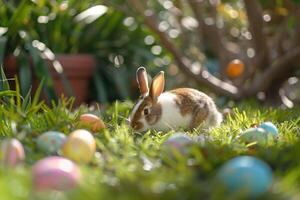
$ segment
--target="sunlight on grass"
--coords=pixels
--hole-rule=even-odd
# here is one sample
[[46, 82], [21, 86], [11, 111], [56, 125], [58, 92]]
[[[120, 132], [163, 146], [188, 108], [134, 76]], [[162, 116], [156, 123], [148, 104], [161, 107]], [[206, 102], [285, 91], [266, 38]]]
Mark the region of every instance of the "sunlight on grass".
[[[282, 199], [295, 197], [300, 194], [295, 185], [299, 179], [300, 161], [298, 154], [300, 150], [299, 139], [299, 109], [287, 110], [273, 109], [241, 105], [236, 107], [220, 126], [209, 131], [198, 129], [186, 133], [195, 141], [185, 155], [178, 153], [171, 155], [162, 149], [163, 142], [176, 131], [163, 132], [149, 131], [142, 133], [135, 132], [128, 126], [126, 119], [133, 104], [129, 102], [117, 102], [103, 110], [91, 110], [83, 106], [77, 109], [72, 109], [72, 100], [61, 99], [58, 104], [54, 104], [50, 107], [45, 104], [34, 103], [27, 106], [21, 106], [25, 99], [20, 99], [19, 106], [16, 105], [14, 99], [10, 97], [9, 101], [4, 100], [0, 106], [0, 132], [3, 137], [16, 137], [23, 143], [26, 153], [26, 161], [24, 166], [14, 171], [0, 167], [0, 189], [1, 199], [120, 199], [197, 199], [201, 198], [210, 199], [224, 198], [224, 193], [221, 187], [216, 183], [215, 175], [222, 164], [231, 158], [241, 155], [253, 155], [267, 162], [271, 167], [275, 176], [274, 182], [271, 188], [262, 198], [275, 199]], [[84, 175], [79, 189], [63, 192], [32, 193], [30, 172], [32, 164], [47, 155], [38, 150], [35, 143], [37, 136], [46, 131], [51, 130], [60, 131], [68, 135], [72, 131], [81, 127], [78, 122], [80, 114], [89, 113], [100, 114], [108, 128], [100, 131], [96, 136], [97, 152], [89, 165], [79, 165]], [[258, 124], [264, 121], [272, 121], [279, 129], [280, 135], [279, 140], [272, 143], [267, 146], [257, 146], [254, 151], [250, 151], [247, 145], [237, 139], [240, 134], [254, 124]]]

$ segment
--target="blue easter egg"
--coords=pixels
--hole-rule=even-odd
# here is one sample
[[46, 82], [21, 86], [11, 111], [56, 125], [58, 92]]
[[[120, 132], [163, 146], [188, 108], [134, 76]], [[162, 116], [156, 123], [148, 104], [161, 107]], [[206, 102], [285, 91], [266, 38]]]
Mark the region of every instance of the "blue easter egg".
[[172, 134], [168, 139], [165, 140], [163, 144], [163, 148], [168, 151], [178, 151], [181, 153], [186, 154], [188, 151], [188, 147], [192, 145], [193, 144], [193, 140], [187, 135], [183, 133], [179, 132]]
[[243, 132], [240, 137], [241, 140], [247, 143], [257, 142], [258, 144], [265, 145], [272, 141], [273, 140], [273, 136], [271, 136], [268, 132], [261, 128], [250, 128]]
[[272, 182], [272, 172], [270, 167], [263, 161], [251, 156], [240, 156], [230, 160], [223, 165], [218, 172], [217, 178], [226, 189], [228, 191], [231, 193], [242, 192], [246, 195], [250, 197], [256, 197], [266, 192], [270, 186]]
[[279, 132], [276, 126], [271, 122], [265, 122], [260, 125], [258, 126], [261, 128], [262, 128], [273, 135], [274, 137], [278, 137]]
[[63, 133], [55, 131], [49, 131], [40, 135], [37, 140], [37, 147], [41, 150], [49, 154], [57, 153], [57, 152], [62, 146], [66, 139], [66, 137]]

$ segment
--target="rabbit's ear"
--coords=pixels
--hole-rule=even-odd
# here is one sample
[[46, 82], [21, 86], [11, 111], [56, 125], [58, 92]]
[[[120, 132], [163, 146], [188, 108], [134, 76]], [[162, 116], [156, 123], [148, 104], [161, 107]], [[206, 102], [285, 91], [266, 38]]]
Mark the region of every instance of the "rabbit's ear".
[[153, 80], [150, 87], [150, 95], [152, 98], [152, 99], [156, 101], [159, 96], [160, 96], [164, 89], [165, 81], [164, 77], [164, 73], [165, 72], [161, 71], [153, 78]]
[[148, 81], [146, 69], [143, 67], [139, 67], [137, 70], [136, 75], [137, 81], [139, 88], [140, 91], [142, 96], [145, 97], [149, 92]]

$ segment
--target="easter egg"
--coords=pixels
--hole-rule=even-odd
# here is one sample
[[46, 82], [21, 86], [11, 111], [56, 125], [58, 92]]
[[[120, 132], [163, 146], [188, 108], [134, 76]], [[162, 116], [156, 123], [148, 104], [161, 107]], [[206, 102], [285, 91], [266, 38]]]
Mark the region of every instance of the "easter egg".
[[80, 117], [80, 123], [84, 126], [88, 127], [92, 132], [97, 132], [102, 129], [105, 128], [105, 124], [104, 123], [98, 116], [91, 114], [82, 114]]
[[213, 138], [212, 137], [207, 135], [202, 134], [198, 136], [195, 138], [195, 140], [196, 142], [202, 145], [205, 145], [207, 143], [213, 142]]
[[270, 186], [272, 182], [272, 172], [270, 167], [263, 161], [251, 156], [240, 156], [230, 160], [223, 165], [219, 170], [217, 174], [217, 180], [224, 186], [226, 190], [232, 193], [239, 192], [244, 192], [247, 196], [252, 197], [256, 197], [266, 192]]
[[226, 71], [227, 75], [231, 78], [234, 78], [239, 76], [243, 73], [244, 69], [244, 67], [245, 67], [243, 62], [242, 61], [238, 59], [235, 59], [231, 61], [228, 65]]
[[176, 133], [175, 133], [165, 140], [163, 144], [163, 149], [168, 152], [171, 153], [175, 151], [177, 151], [181, 153], [186, 154], [188, 153], [188, 147], [190, 147], [193, 143], [192, 139], [187, 135], [183, 133], [179, 132], [178, 132]]
[[259, 144], [263, 145], [267, 144], [273, 140], [273, 139], [272, 135], [271, 135], [263, 129], [261, 128], [250, 128], [243, 132], [241, 136], [240, 137], [241, 140], [247, 143], [257, 142], [257, 144]]
[[277, 138], [279, 134], [278, 131], [277, 127], [271, 122], [265, 122], [261, 124], [260, 123], [259, 127], [272, 134], [273, 136], [273, 137]]
[[49, 131], [40, 135], [37, 140], [37, 145], [39, 149], [47, 153], [52, 154], [57, 152], [62, 146], [66, 139], [66, 138], [65, 134], [55, 131]]
[[1, 147], [2, 157], [2, 163], [6, 166], [11, 167], [15, 167], [23, 162], [25, 158], [25, 154], [23, 146], [19, 141], [19, 140], [12, 138], [14, 139], [5, 139], [2, 143]]
[[62, 148], [63, 157], [64, 156], [68, 158], [77, 162], [86, 163], [90, 162], [93, 157], [96, 150], [96, 144], [95, 140], [93, 136], [89, 131], [82, 129], [78, 129], [71, 133], [64, 144]]
[[38, 161], [32, 168], [32, 176], [33, 186], [35, 190], [59, 190], [61, 191], [74, 188], [78, 185], [80, 181], [81, 175], [79, 168], [71, 161], [65, 158], [56, 156], [51, 156]]

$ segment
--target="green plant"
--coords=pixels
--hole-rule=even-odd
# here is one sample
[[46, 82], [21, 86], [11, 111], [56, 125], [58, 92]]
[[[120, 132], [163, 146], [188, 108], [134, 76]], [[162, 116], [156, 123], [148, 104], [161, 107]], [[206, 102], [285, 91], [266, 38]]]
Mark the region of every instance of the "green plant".
[[[8, 55], [14, 55], [18, 60], [20, 75], [21, 91], [24, 96], [25, 96], [29, 90], [30, 92], [32, 76], [30, 70], [31, 62], [33, 66], [35, 74], [40, 80], [45, 79], [45, 86], [46, 95], [51, 99], [56, 99], [53, 87], [53, 82], [48, 69], [46, 66], [45, 55], [53, 54], [50, 49], [46, 47], [41, 45], [42, 43], [36, 40], [32, 36], [30, 30], [32, 27], [28, 26], [28, 22], [30, 21], [32, 9], [37, 5], [30, 1], [22, 0], [21, 2], [9, 1], [0, 1], [0, 10], [1, 22], [0, 26], [1, 30], [0, 35], [0, 63], [3, 64]], [[30, 59], [28, 59], [28, 55], [30, 55]], [[51, 60], [52, 62], [55, 58]]]
[[[27, 1], [25, 0], [20, 3], [13, 1], [1, 1], [0, 15], [2, 19], [0, 23], [0, 53], [4, 52], [1, 62], [5, 56], [12, 54], [16, 55], [19, 61], [20, 70], [19, 77], [21, 84], [21, 89], [23, 96], [27, 92], [31, 84], [31, 75], [28, 68], [29, 64], [26, 58], [28, 54], [32, 57], [35, 65], [34, 72], [40, 79], [45, 76], [45, 85], [53, 99], [53, 84], [45, 65], [43, 57], [55, 54], [64, 53], [87, 53], [95, 55], [99, 61], [98, 73], [95, 73], [93, 81], [93, 90], [91, 98], [104, 103], [118, 98], [125, 99], [136, 95], [134, 83], [130, 83], [134, 77], [136, 68], [142, 65], [147, 66], [149, 70], [155, 72], [159, 70], [156, 66], [163, 67], [167, 65], [169, 59], [161, 49], [154, 54], [150, 50], [155, 46], [158, 48], [154, 38], [150, 34], [150, 32], [133, 18], [127, 16], [111, 7], [106, 7], [101, 4], [105, 1], [76, 1], [72, 0], [66, 1]], [[149, 41], [145, 43], [147, 36]]]
[[[94, 76], [93, 82], [95, 94], [92, 98], [104, 103], [116, 99], [125, 99], [137, 95], [131, 90], [136, 89], [131, 82], [134, 78], [136, 68], [142, 65], [145, 65], [157, 72], [154, 65], [162, 67], [168, 64], [165, 60], [161, 61], [165, 56], [163, 52], [158, 56], [151, 53], [151, 48], [156, 45], [155, 39], [151, 36], [149, 31], [140, 24], [138, 24], [134, 18], [125, 15], [112, 7], [108, 7], [101, 5], [106, 1], [53, 1], [43, 4], [48, 9], [38, 9], [34, 11], [32, 23], [35, 23], [34, 35], [56, 53], [90, 53], [98, 57], [99, 63], [98, 72]], [[145, 44], [145, 39], [148, 35], [153, 40], [150, 45]]]

